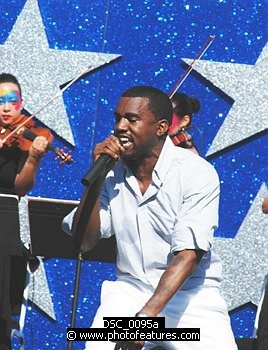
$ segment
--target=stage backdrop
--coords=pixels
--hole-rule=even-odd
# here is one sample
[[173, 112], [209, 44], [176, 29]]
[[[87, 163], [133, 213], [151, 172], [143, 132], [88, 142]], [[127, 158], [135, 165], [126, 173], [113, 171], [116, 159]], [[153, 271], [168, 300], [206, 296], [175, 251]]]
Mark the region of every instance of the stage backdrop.
[[[268, 269], [267, 219], [261, 211], [261, 202], [267, 191], [267, 156], [268, 152], [267, 123], [268, 98], [267, 93], [268, 55], [267, 36], [267, 2], [263, 0], [244, 1], [240, 0], [165, 0], [161, 1], [143, 0], [8, 0], [0, 0], [1, 31], [0, 36], [0, 71], [14, 73], [21, 82], [25, 101], [25, 110], [31, 114], [35, 113], [39, 123], [51, 128], [55, 134], [55, 144], [72, 150], [73, 164], [60, 166], [55, 160], [53, 152], [49, 152], [42, 162], [36, 185], [30, 196], [66, 200], [79, 200], [85, 188], [79, 182], [92, 163], [91, 158], [94, 145], [108, 136], [113, 128], [115, 106], [122, 91], [133, 85], [152, 85], [169, 93], [210, 36], [214, 39], [208, 50], [194, 65], [194, 69], [181, 86], [178, 91], [197, 97], [201, 104], [201, 109], [195, 117], [193, 133], [201, 155], [209, 160], [218, 171], [221, 181], [220, 225], [216, 233], [215, 246], [223, 258], [225, 278], [222, 289], [229, 308], [235, 337], [251, 337], [262, 283]], [[30, 283], [31, 300], [27, 308], [25, 329], [26, 349], [67, 349], [66, 328], [70, 325], [76, 268], [76, 261], [72, 259], [53, 258], [42, 260], [40, 267]], [[114, 264], [98, 262], [83, 262], [76, 318], [76, 327], [89, 327], [99, 302], [99, 292], [103, 279], [114, 279]], [[73, 349], [83, 349], [83, 343], [73, 343]], [[68, 87], [68, 83], [74, 79], [77, 81]]]

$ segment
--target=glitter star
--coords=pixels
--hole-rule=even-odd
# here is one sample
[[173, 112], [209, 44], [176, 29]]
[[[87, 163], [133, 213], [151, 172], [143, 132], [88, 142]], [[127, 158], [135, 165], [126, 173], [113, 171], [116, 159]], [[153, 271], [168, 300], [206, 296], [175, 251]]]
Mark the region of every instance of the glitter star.
[[[238, 64], [206, 61], [195, 61], [194, 69], [235, 101], [217, 134], [206, 155], [210, 155], [246, 139], [268, 128], [268, 119], [267, 114], [268, 104], [267, 76], [268, 72], [268, 44], [263, 50], [255, 65]], [[261, 211], [261, 201], [264, 197], [267, 190], [264, 184], [245, 218], [234, 239], [215, 238], [215, 247], [223, 261], [224, 280], [221, 287], [222, 293], [228, 304], [229, 309], [233, 309], [248, 302], [258, 304], [261, 289], [264, 278], [268, 271], [267, 259], [268, 251], [267, 240], [265, 236], [265, 227], [267, 227], [267, 217]], [[252, 256], [256, 256], [255, 251], [259, 251], [258, 260], [252, 261]], [[189, 59], [182, 59], [187, 63], [193, 62]]]
[[[235, 144], [267, 129], [268, 127], [268, 117], [267, 113], [268, 107], [268, 91], [267, 87], [268, 75], [268, 43], [264, 48], [255, 65], [251, 65], [234, 63], [214, 62], [202, 60], [195, 62], [194, 69], [200, 74], [211, 82], [235, 101], [230, 110], [216, 136], [206, 155], [210, 155], [219, 151], [227, 147]], [[187, 59], [182, 59], [188, 64], [193, 60]], [[232, 137], [229, 136], [231, 131]]]
[[[4, 45], [0, 45], [0, 71], [13, 73], [19, 80], [21, 84], [24, 96], [26, 96], [25, 104], [25, 108], [29, 113], [34, 114], [44, 106], [55, 96], [59, 93], [60, 87], [75, 78], [88, 67], [91, 69], [100, 67], [120, 57], [120, 55], [88, 52], [61, 50], [50, 49], [37, 0], [28, 0], [14, 25], [10, 34]], [[72, 132], [64, 105], [63, 97], [60, 95], [40, 113], [38, 113], [37, 118], [60, 136], [74, 146], [74, 140]]]
[[248, 302], [258, 305], [260, 296], [261, 288], [265, 277], [268, 273], [268, 242], [267, 238], [268, 216], [262, 213], [261, 207], [262, 201], [267, 193], [267, 189], [264, 183], [260, 189], [253, 203], [236, 236], [234, 239], [218, 238], [214, 238], [214, 246], [216, 251], [223, 260], [223, 271], [224, 279], [221, 286], [221, 291], [227, 303], [230, 310], [238, 307]]
[[30, 274], [29, 285], [29, 293], [28, 298], [41, 310], [48, 315], [51, 319], [56, 320], [53, 304], [46, 275], [44, 264], [42, 258], [38, 257], [40, 264], [38, 268], [35, 272]]
[[[55, 321], [55, 315], [52, 301], [47, 280], [45, 271], [43, 261], [42, 259], [38, 257], [39, 261], [39, 265], [37, 269], [34, 273], [29, 273], [28, 292], [28, 298], [45, 313]], [[30, 231], [30, 227], [28, 211], [28, 201], [27, 196], [21, 198], [18, 205], [19, 211], [20, 233], [21, 240], [27, 248], [31, 242]]]
[[[64, 105], [63, 99], [60, 95], [60, 86], [64, 85], [78, 75], [88, 67], [91, 69], [100, 67], [120, 57], [120, 55], [88, 52], [62, 50], [54, 50], [49, 48], [48, 42], [39, 9], [37, 0], [27, 0], [4, 45], [0, 45], [0, 71], [5, 72], [9, 72], [15, 75], [21, 83], [23, 94], [26, 98], [25, 103], [25, 109], [31, 114], [35, 113], [50, 101], [53, 96], [59, 96], [56, 100], [37, 116], [37, 118], [69, 143], [74, 144], [72, 132]], [[40, 264], [35, 273], [30, 275], [29, 288], [29, 299], [46, 314], [53, 319], [55, 319], [54, 311], [44, 266], [42, 259], [40, 259]], [[29, 224], [26, 219], [28, 214], [27, 201], [27, 197], [25, 202], [22, 197], [20, 204], [20, 221], [22, 241], [29, 242]]]
[[[34, 273], [29, 273], [28, 292], [28, 298], [45, 313], [54, 320], [56, 319], [54, 311], [53, 304], [50, 293], [46, 275], [43, 260], [38, 257], [39, 261], [39, 265], [37, 269]], [[31, 242], [30, 231], [30, 227], [28, 211], [28, 197], [26, 196], [21, 198], [18, 205], [19, 211], [20, 233], [21, 240], [27, 248]]]

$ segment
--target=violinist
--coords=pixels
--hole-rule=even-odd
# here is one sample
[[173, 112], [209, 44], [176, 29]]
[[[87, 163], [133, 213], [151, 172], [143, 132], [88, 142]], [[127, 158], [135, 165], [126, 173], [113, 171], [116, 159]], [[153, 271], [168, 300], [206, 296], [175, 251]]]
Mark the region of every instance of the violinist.
[[198, 100], [194, 97], [190, 97], [183, 93], [175, 93], [171, 98], [173, 109], [173, 114], [172, 123], [169, 129], [169, 135], [175, 145], [181, 147], [186, 148], [198, 154], [199, 153], [194, 143], [192, 136], [188, 132], [192, 126], [192, 120], [193, 114], [198, 112], [200, 108], [200, 104]]
[[30, 147], [28, 152], [23, 151], [18, 147], [5, 147], [2, 140], [9, 131], [12, 126], [16, 125], [16, 121], [21, 117], [21, 112], [23, 105], [20, 86], [16, 78], [10, 74], [0, 74], [0, 146], [1, 150], [0, 165], [0, 188], [8, 189], [12, 192], [20, 196], [24, 195], [33, 188], [35, 180], [35, 175], [39, 167], [41, 158], [45, 155], [48, 144], [48, 140], [43, 136], [39, 136], [35, 138]]
[[[48, 144], [48, 140], [43, 136], [37, 136], [33, 141], [27, 151], [19, 147], [20, 143], [16, 142], [8, 145], [3, 141], [10, 132], [24, 116], [21, 113], [23, 107], [23, 103], [20, 85], [16, 77], [11, 74], [3, 73], [0, 76], [0, 193], [17, 195], [19, 197], [26, 195], [33, 187], [35, 183], [35, 178], [42, 158], [46, 152]], [[0, 349], [11, 349], [11, 321], [12, 311], [23, 292], [25, 280], [26, 268], [26, 262], [23, 256], [13, 256], [1, 246], [0, 241]]]

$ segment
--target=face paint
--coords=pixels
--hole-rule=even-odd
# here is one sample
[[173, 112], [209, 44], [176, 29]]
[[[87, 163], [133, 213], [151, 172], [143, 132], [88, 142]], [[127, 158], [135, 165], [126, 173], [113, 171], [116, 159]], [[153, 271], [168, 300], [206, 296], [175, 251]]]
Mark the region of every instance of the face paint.
[[11, 104], [17, 110], [19, 110], [21, 108], [21, 104], [22, 102], [21, 97], [18, 91], [15, 91], [3, 88], [3, 89], [0, 90], [0, 106], [7, 104]]

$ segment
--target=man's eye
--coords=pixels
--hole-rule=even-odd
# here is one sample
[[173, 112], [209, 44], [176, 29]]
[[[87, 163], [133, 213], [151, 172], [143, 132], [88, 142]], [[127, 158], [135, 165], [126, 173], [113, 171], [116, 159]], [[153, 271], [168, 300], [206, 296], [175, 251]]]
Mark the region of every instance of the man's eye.
[[134, 123], [138, 121], [138, 119], [136, 118], [128, 118], [129, 122]]

